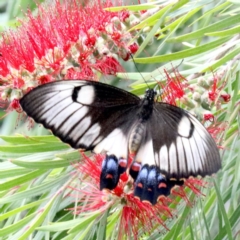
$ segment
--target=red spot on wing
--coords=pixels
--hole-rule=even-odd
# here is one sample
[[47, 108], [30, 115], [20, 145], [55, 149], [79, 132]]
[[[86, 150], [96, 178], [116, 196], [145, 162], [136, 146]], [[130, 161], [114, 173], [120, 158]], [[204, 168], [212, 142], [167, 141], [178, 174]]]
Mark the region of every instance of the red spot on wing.
[[107, 174], [106, 177], [106, 179], [113, 179], [113, 175], [111, 174]]
[[158, 188], [167, 188], [167, 185], [164, 183], [159, 183]]
[[125, 160], [120, 160], [119, 162], [119, 166], [124, 167], [122, 168], [127, 168], [127, 161]]
[[139, 172], [141, 168], [141, 165], [137, 163], [133, 163], [131, 167], [131, 171], [132, 170], [136, 172]]

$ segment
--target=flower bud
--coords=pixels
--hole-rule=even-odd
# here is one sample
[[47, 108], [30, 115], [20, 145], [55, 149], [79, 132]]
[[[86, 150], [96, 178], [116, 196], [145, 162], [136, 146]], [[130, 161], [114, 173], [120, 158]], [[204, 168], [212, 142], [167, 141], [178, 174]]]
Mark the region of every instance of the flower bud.
[[6, 89], [5, 88], [1, 94], [1, 98], [2, 100], [6, 100], [10, 97], [12, 90], [13, 89], [7, 88]]
[[17, 89], [13, 89], [10, 96], [10, 100], [13, 101], [15, 99], [19, 99], [23, 96], [22, 91], [23, 90]]

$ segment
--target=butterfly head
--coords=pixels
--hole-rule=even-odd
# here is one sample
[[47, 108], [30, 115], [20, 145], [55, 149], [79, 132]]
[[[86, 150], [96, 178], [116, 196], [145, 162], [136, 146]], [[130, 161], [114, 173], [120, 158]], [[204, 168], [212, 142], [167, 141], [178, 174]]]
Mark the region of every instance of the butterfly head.
[[157, 92], [153, 89], [146, 89], [145, 93], [145, 97], [143, 97], [151, 102], [153, 102], [155, 98], [155, 97], [157, 94]]

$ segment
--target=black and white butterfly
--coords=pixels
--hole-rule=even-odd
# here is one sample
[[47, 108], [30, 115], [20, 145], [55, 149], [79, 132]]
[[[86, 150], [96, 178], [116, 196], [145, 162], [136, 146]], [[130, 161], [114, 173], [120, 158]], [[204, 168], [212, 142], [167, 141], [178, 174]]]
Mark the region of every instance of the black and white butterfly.
[[107, 158], [103, 161], [100, 185], [100, 189], [114, 189], [117, 185], [121, 174], [126, 171], [129, 155], [134, 156], [129, 171], [134, 181], [134, 195], [141, 200], [155, 204], [160, 197], [169, 195], [172, 188], [175, 184], [179, 185], [183, 184], [183, 180], [192, 176], [206, 176], [217, 172], [222, 167], [218, 149], [213, 139], [201, 123], [192, 115], [181, 108], [164, 103], [154, 101], [156, 93], [153, 89], [147, 90], [143, 99], [128, 92], [112, 86], [98, 82], [81, 80], [63, 80], [49, 83], [38, 87], [26, 94], [20, 101], [23, 110], [38, 123], [49, 129], [64, 142], [77, 149], [91, 150], [95, 153], [105, 153]]

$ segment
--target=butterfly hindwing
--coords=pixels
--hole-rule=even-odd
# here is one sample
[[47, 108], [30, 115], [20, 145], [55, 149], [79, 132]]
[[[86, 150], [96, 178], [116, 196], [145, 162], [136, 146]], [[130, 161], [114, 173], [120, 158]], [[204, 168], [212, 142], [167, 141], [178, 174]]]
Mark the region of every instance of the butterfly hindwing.
[[[20, 101], [22, 107], [28, 116], [32, 117], [37, 123], [41, 123], [45, 127], [49, 129], [64, 142], [68, 143], [74, 148], [82, 148], [88, 150], [92, 150], [96, 148], [96, 152], [105, 151], [110, 151], [113, 147], [113, 140], [123, 145], [121, 149], [127, 149], [127, 133], [129, 129], [134, 121], [135, 112], [137, 111], [137, 106], [140, 100], [138, 97], [120, 89], [102, 83], [90, 81], [67, 80], [54, 82], [39, 86], [23, 97]], [[101, 143], [100, 147], [95, 147]]]
[[165, 175], [168, 179], [173, 178], [177, 179], [186, 178], [190, 176], [203, 176], [210, 175], [216, 172], [220, 169], [221, 165], [220, 155], [216, 144], [211, 136], [205, 128], [193, 115], [182, 109], [165, 103], [155, 103], [153, 113], [150, 121], [148, 122], [152, 125], [151, 132], [151, 136], [153, 140], [154, 159], [156, 164], [160, 169], [161, 173]]

